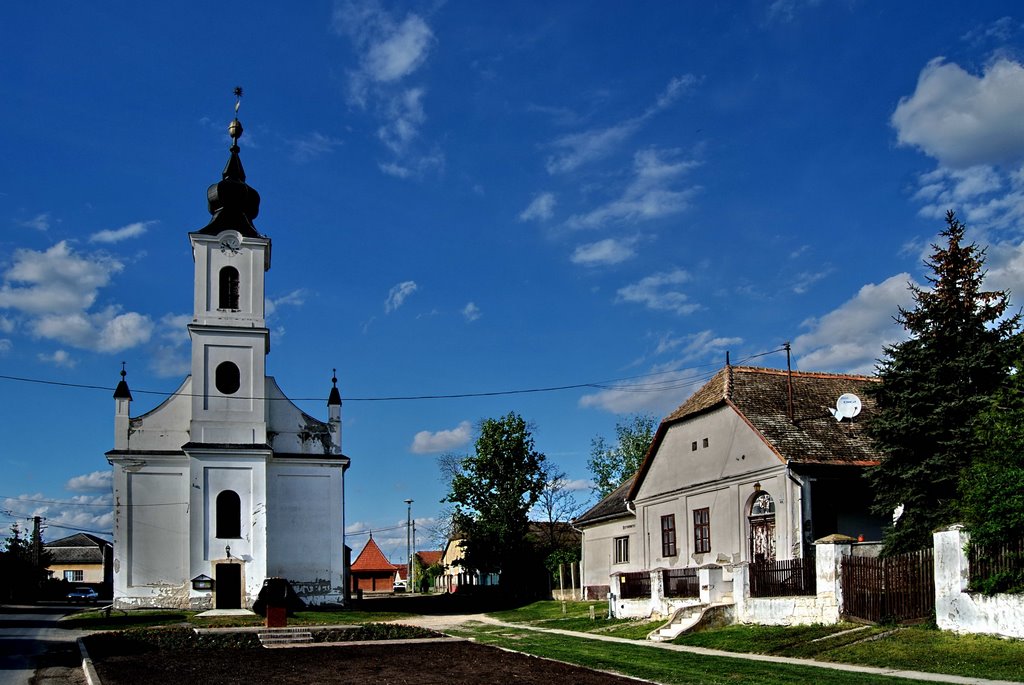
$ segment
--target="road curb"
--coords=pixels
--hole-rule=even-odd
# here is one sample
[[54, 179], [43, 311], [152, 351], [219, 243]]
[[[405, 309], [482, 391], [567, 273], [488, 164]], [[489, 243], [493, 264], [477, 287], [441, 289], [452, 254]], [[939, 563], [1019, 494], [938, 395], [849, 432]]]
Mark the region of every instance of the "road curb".
[[78, 638], [77, 642], [82, 658], [82, 668], [88, 685], [102, 685], [102, 682], [88, 653], [83, 638]]

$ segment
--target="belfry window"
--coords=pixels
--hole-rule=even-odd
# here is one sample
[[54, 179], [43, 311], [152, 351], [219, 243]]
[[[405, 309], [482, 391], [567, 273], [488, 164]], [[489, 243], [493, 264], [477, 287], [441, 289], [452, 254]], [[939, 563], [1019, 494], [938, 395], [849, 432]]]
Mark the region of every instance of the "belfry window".
[[237, 269], [230, 266], [226, 266], [221, 269], [219, 273], [219, 308], [224, 309], [235, 310], [239, 309], [239, 294], [240, 290], [239, 281], [239, 273]]
[[224, 490], [217, 495], [216, 502], [216, 538], [241, 538], [241, 505], [239, 496], [236, 492], [229, 490]]
[[215, 385], [218, 391], [226, 395], [232, 395], [240, 389], [240, 371], [237, 365], [231, 362], [227, 361], [218, 365], [215, 370]]

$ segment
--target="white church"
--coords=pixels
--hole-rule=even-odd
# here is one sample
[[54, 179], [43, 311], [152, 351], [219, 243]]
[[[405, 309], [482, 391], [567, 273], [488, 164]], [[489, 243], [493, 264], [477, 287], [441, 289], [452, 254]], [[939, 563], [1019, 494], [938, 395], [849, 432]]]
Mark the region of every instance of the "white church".
[[343, 604], [345, 583], [344, 476], [350, 461], [341, 452], [341, 401], [335, 377], [329, 394], [327, 422], [306, 415], [285, 396], [274, 378], [266, 375], [266, 357], [270, 349], [270, 334], [265, 321], [265, 273], [271, 267], [271, 240], [253, 227], [261, 198], [246, 182], [237, 144], [243, 130], [236, 116], [229, 129], [233, 142], [222, 179], [207, 190], [211, 220], [204, 228], [188, 234], [194, 258], [194, 315], [188, 329], [191, 340], [191, 373], [165, 402], [141, 415], [131, 416], [132, 395], [123, 376], [115, 391], [115, 442], [106, 456], [113, 469], [115, 513], [114, 534], [114, 606], [121, 608], [160, 607], [164, 608], [223, 609], [251, 607], [267, 577], [287, 578], [306, 604]]

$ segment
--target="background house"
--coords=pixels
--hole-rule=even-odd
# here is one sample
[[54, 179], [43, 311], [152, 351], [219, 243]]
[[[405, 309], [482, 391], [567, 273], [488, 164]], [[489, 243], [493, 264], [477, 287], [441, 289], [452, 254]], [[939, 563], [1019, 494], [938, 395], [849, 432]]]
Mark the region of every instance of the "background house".
[[353, 593], [364, 592], [393, 592], [395, 580], [399, 578], [398, 571], [398, 566], [389, 562], [374, 540], [371, 534], [363, 549], [351, 565], [350, 576], [351, 589]]
[[[625, 485], [587, 512], [576, 524], [584, 530], [584, 580], [589, 593], [601, 595], [613, 574], [808, 556], [812, 540], [834, 533], [879, 540], [884, 520], [868, 513], [872, 497], [862, 473], [879, 459], [863, 428], [875, 410], [867, 388], [877, 380], [863, 376], [727, 366], [660, 423], [644, 462], [627, 489]], [[838, 409], [840, 398], [852, 403], [856, 398], [857, 412], [848, 404]]]
[[113, 576], [113, 544], [106, 540], [87, 533], [77, 533], [42, 545], [52, 561], [47, 569], [53, 579], [66, 581], [75, 585], [93, 587], [103, 599], [111, 597]]

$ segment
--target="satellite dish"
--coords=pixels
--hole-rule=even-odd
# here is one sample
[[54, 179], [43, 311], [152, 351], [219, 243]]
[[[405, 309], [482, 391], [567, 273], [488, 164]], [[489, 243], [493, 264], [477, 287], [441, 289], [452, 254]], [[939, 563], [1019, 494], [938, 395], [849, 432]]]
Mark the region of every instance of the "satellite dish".
[[862, 406], [861, 400], [857, 395], [850, 393], [844, 393], [837, 399], [836, 409], [831, 412], [837, 421], [841, 421], [845, 418], [854, 418], [861, 412]]

